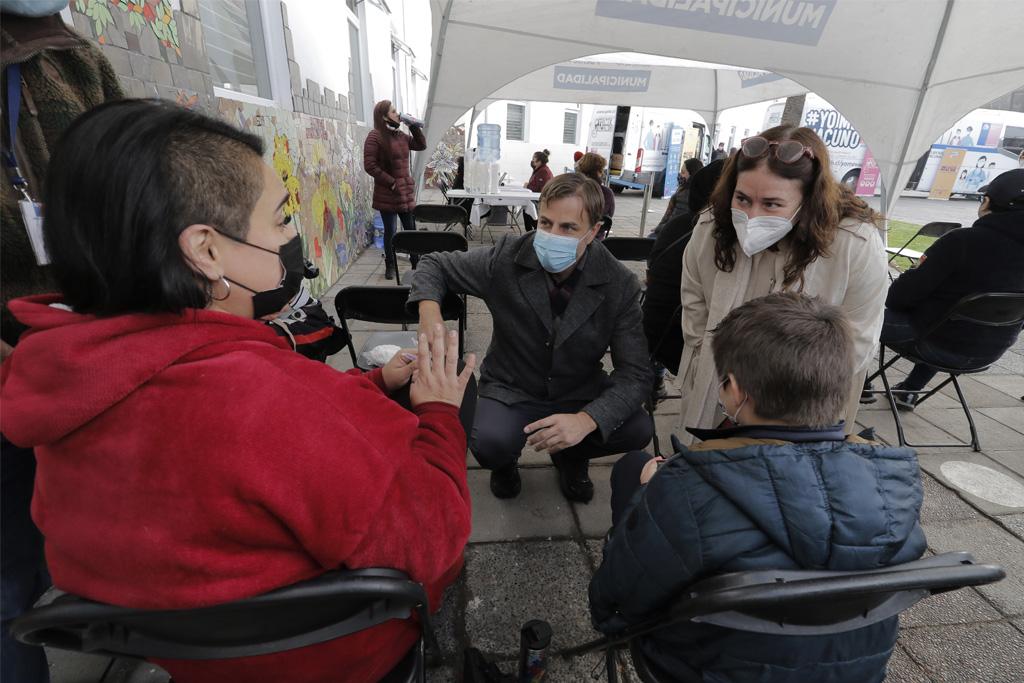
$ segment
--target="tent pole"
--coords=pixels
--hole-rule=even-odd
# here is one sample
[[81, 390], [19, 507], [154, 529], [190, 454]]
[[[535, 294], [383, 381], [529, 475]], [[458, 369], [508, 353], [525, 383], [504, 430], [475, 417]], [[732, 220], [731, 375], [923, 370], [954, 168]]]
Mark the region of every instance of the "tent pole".
[[[434, 101], [436, 96], [437, 82], [444, 50], [444, 45], [452, 7], [454, 0], [447, 0], [441, 23], [437, 44], [435, 48], [431, 66], [431, 74], [424, 114], [424, 130], [429, 129]], [[417, 155], [415, 163], [416, 178], [418, 178], [417, 187], [421, 189], [424, 181], [423, 177], [426, 164], [432, 151], [428, 149]]]
[[931, 56], [918, 95], [913, 115], [898, 157], [895, 176], [891, 180], [892, 187], [887, 191], [886, 186], [890, 184], [883, 179], [882, 195], [885, 199], [882, 212], [887, 218], [891, 208], [889, 204], [894, 204], [902, 190], [898, 185], [913, 133], [918, 121], [925, 97], [930, 86], [932, 76], [945, 36], [954, 4], [957, 0], [947, 0], [943, 18], [936, 36]]
[[653, 171], [644, 189], [642, 210], [640, 222], [639, 237], [644, 237], [649, 203], [652, 193], [653, 177]]

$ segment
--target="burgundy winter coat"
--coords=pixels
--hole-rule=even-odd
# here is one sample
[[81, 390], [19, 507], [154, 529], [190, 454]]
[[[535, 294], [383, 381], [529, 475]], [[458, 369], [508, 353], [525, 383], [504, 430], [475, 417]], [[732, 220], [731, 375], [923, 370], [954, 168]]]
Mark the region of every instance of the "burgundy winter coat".
[[410, 172], [410, 150], [420, 151], [426, 149], [426, 142], [421, 126], [411, 128], [412, 135], [395, 130], [386, 132], [387, 141], [383, 140], [380, 132], [375, 129], [370, 132], [364, 144], [364, 170], [374, 178], [373, 208], [382, 211], [403, 213], [412, 211], [415, 205], [415, 183]]
[[545, 164], [535, 169], [526, 187], [533, 192], [541, 192], [543, 188], [553, 177], [552, 170]]

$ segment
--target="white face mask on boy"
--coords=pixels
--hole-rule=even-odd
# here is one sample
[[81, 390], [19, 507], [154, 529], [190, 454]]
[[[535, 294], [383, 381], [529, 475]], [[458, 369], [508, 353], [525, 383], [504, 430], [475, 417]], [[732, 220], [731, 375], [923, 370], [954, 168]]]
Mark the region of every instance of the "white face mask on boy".
[[778, 216], [758, 216], [751, 219], [743, 210], [731, 208], [733, 223], [741, 249], [749, 257], [767, 249], [785, 237], [794, 227], [792, 221], [800, 210], [801, 204], [790, 218]]

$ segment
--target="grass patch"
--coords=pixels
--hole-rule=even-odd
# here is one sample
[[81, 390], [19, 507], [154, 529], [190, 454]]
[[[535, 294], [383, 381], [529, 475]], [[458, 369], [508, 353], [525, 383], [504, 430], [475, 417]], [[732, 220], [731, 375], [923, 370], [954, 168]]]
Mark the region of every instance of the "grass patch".
[[[898, 248], [903, 246], [920, 229], [920, 225], [890, 219], [888, 223], [888, 246]], [[935, 242], [937, 238], [920, 236], [909, 245], [909, 249], [923, 252]], [[902, 257], [897, 257], [891, 264], [903, 272], [912, 265], [909, 259]]]

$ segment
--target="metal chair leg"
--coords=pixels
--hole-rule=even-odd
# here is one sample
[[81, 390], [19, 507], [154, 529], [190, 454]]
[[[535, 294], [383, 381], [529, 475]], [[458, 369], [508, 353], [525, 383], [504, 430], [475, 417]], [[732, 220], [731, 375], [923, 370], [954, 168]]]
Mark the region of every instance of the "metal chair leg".
[[613, 648], [609, 648], [605, 651], [606, 671], [606, 675], [608, 683], [618, 683], [617, 649]]
[[980, 441], [972, 414], [959, 384], [957, 375], [951, 374], [950, 376], [960, 402], [968, 421], [971, 435], [971, 443], [972, 449], [976, 452], [980, 452]]
[[886, 370], [901, 357], [896, 353], [893, 358], [887, 365], [884, 361], [885, 357], [885, 346], [881, 345], [879, 353], [879, 371], [871, 377], [880, 376], [889, 405], [896, 425], [899, 444], [901, 447], [907, 445], [904, 431], [899, 412], [897, 408], [889, 381], [887, 377]]

